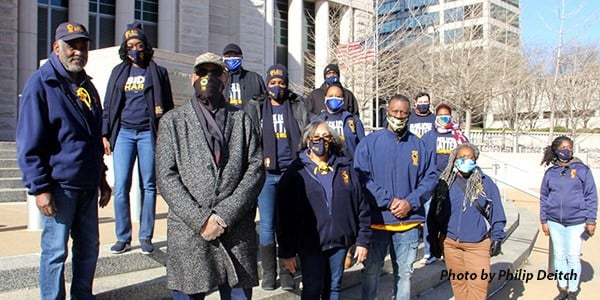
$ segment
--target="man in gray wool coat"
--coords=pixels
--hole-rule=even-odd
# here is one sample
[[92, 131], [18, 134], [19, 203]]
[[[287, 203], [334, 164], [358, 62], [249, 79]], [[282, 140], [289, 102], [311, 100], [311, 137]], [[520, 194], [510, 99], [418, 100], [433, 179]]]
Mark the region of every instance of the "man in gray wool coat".
[[190, 101], [164, 115], [159, 126], [156, 154], [157, 183], [163, 197], [169, 206], [168, 221], [168, 257], [167, 266], [168, 288], [172, 290], [173, 299], [203, 299], [205, 294], [217, 287], [223, 299], [251, 299], [253, 286], [258, 286], [257, 263], [257, 241], [255, 225], [256, 200], [264, 181], [265, 176], [259, 139], [250, 119], [246, 113], [228, 104], [222, 94], [227, 78], [221, 56], [208, 52], [197, 57], [194, 66], [194, 73], [191, 78], [195, 93]]

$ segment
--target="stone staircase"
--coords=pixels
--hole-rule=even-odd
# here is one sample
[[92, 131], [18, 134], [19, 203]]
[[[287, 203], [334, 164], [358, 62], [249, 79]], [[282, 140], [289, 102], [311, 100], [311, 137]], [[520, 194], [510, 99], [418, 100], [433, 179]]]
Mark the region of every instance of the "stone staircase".
[[[98, 299], [170, 299], [170, 292], [166, 286], [166, 241], [155, 239], [157, 250], [153, 255], [142, 255], [139, 251], [139, 245], [133, 244], [131, 251], [118, 255], [111, 254], [109, 250], [110, 245], [102, 245], [96, 271], [96, 278], [94, 284], [94, 291]], [[509, 269], [514, 270], [519, 268], [531, 251], [538, 233], [537, 225], [534, 217], [526, 211], [518, 210], [511, 202], [505, 202], [505, 209], [507, 220], [507, 238], [503, 245], [503, 254], [492, 259], [492, 272]], [[39, 297], [39, 290], [37, 286], [39, 254], [32, 254], [0, 258], [0, 299], [34, 299]], [[445, 269], [444, 262], [436, 262], [427, 266], [422, 266], [416, 263], [411, 285], [413, 296], [422, 299], [448, 299], [453, 296], [447, 279], [440, 279], [441, 271]], [[360, 299], [360, 273], [361, 265], [357, 265], [345, 271], [343, 283], [342, 299]], [[265, 291], [256, 286], [253, 291], [253, 299], [300, 299], [299, 291], [287, 292], [280, 289], [273, 291]], [[380, 290], [390, 287], [392, 267], [388, 256], [384, 266]], [[506, 280], [494, 280], [490, 285], [490, 294], [501, 288]], [[70, 282], [70, 262], [66, 269], [67, 282]], [[216, 292], [209, 295], [206, 299], [220, 299]], [[380, 296], [387, 299], [390, 291], [385, 290]], [[421, 258], [422, 243], [419, 250]], [[301, 278], [297, 278], [298, 284]]]
[[23, 187], [21, 180], [21, 173], [17, 166], [16, 155], [16, 146], [14, 142], [0, 142], [0, 202], [25, 202], [27, 199], [27, 189]]

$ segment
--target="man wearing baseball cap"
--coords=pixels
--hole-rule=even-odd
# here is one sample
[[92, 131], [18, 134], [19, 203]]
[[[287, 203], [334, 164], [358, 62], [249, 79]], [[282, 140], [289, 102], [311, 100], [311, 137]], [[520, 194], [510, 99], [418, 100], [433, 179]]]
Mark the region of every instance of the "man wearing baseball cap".
[[[35, 197], [37, 206], [43, 216], [43, 229], [41, 237], [41, 248], [39, 285], [42, 299], [64, 299], [66, 295], [64, 279], [64, 263], [68, 254], [68, 238], [72, 236], [72, 278], [70, 299], [93, 299], [92, 286], [99, 251], [98, 208], [106, 206], [110, 198], [111, 191], [105, 179], [101, 129], [102, 124], [100, 99], [91, 79], [83, 69], [87, 62], [89, 35], [84, 25], [73, 22], [65, 22], [57, 27], [52, 51], [47, 62], [31, 75], [25, 84], [19, 106], [19, 114], [16, 136], [18, 165], [23, 175], [23, 183]], [[100, 186], [100, 202], [97, 194]]]
[[222, 299], [251, 299], [253, 286], [258, 285], [255, 219], [256, 200], [264, 181], [264, 172], [259, 138], [251, 120], [244, 111], [229, 105], [222, 94], [227, 78], [222, 56], [208, 52], [197, 57], [194, 66], [194, 73], [191, 77], [195, 93], [190, 101], [166, 113], [160, 121], [156, 149], [157, 183], [163, 197], [169, 206], [168, 234], [167, 284], [175, 299], [202, 299], [208, 293], [218, 287]]
[[243, 54], [241, 48], [236, 44], [231, 43], [225, 46], [223, 50], [223, 61], [226, 67], [229, 78], [228, 83], [225, 88], [224, 94], [229, 103], [239, 108], [243, 108], [248, 101], [254, 98], [257, 98], [265, 94], [266, 91], [264, 82], [261, 76], [255, 72], [247, 70], [242, 66]]

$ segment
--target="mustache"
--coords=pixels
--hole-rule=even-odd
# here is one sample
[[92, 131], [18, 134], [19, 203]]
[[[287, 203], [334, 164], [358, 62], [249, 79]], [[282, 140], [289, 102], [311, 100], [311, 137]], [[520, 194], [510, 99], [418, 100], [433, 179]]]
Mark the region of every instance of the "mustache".
[[77, 61], [83, 62], [86, 61], [86, 58], [83, 56], [78, 55], [74, 55], [68, 58], [68, 59], [70, 62], [78, 60]]

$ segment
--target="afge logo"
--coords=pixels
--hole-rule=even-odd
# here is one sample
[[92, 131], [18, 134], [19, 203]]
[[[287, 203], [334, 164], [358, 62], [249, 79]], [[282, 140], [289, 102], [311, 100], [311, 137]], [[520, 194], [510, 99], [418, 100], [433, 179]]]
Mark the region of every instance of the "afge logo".
[[281, 69], [274, 69], [270, 71], [270, 77], [279, 76], [283, 76], [283, 70]]
[[413, 150], [411, 154], [412, 162], [412, 163], [414, 166], [418, 166], [419, 154], [419, 152], [415, 150]]
[[138, 31], [134, 29], [129, 29], [131, 30], [127, 30], [124, 35], [126, 39], [129, 39], [131, 37], [135, 37], [139, 36], [139, 32]]
[[69, 23], [68, 25], [67, 23], [67, 29], [69, 33], [78, 32], [83, 32], [83, 28], [81, 26], [77, 26]]

